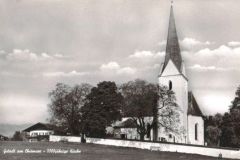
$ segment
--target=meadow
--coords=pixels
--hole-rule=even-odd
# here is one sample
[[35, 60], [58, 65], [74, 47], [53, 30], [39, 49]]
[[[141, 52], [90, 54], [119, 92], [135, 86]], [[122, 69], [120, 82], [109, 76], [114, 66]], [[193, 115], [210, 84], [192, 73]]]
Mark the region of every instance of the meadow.
[[66, 143], [60, 142], [55, 143], [53, 142], [24, 142], [4, 141], [0, 142], [0, 160], [216, 160], [217, 158], [210, 157], [198, 155], [185, 154], [181, 153], [174, 153], [154, 151], [144, 150], [139, 149], [118, 147], [101, 145], [93, 144]]

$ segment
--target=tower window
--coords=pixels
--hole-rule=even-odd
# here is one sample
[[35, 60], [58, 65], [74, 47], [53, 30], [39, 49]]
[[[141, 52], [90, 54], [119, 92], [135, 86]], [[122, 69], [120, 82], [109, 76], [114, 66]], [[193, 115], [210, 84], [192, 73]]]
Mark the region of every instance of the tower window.
[[169, 90], [172, 90], [172, 81], [170, 79], [169, 84]]
[[195, 127], [195, 140], [198, 140], [198, 124], [196, 122]]

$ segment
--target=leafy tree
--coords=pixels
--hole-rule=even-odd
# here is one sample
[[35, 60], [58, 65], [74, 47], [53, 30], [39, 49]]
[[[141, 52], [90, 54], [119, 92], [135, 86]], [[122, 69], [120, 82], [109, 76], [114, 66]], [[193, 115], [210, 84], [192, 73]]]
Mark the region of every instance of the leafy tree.
[[[123, 113], [124, 117], [129, 117], [134, 122], [137, 127], [137, 131], [140, 136], [140, 140], [144, 140], [144, 136], [149, 133], [149, 129], [153, 129], [154, 133], [153, 139], [156, 140], [157, 136], [157, 128], [161, 126], [173, 131], [173, 123], [177, 122], [177, 117], [175, 98], [174, 93], [162, 86], [158, 88], [158, 85], [146, 82], [147, 81], [137, 79], [137, 80], [128, 82], [122, 85], [121, 85], [120, 89], [124, 97], [124, 102]], [[153, 117], [152, 120], [148, 117]]]
[[232, 101], [232, 105], [230, 106], [230, 110], [223, 115], [219, 114], [214, 115], [216, 116], [209, 116], [205, 121], [205, 127], [206, 125], [205, 133], [208, 144], [215, 146], [220, 144], [220, 146], [225, 147], [240, 147], [240, 85], [235, 92], [236, 98]]
[[232, 105], [230, 106], [230, 110], [235, 109], [240, 109], [240, 86], [239, 86], [236, 91], [235, 94], [235, 98], [232, 102]]
[[91, 85], [83, 83], [83, 84], [72, 87], [62, 83], [58, 83], [55, 89], [49, 93], [49, 95], [51, 102], [48, 106], [51, 114], [51, 122], [59, 125], [64, 127], [65, 129], [73, 135], [79, 135], [80, 131], [81, 119], [81, 114], [80, 110], [83, 105], [84, 105], [86, 97], [89, 93], [91, 88]]
[[182, 112], [182, 111], [176, 102], [176, 100], [175, 93], [171, 90], [167, 89], [169, 88], [165, 86], [159, 86], [158, 95], [159, 95], [158, 106], [158, 116], [157, 114], [158, 120], [158, 128], [162, 127], [167, 132], [171, 132], [175, 134], [177, 136], [185, 135], [185, 131], [181, 125], [180, 127], [180, 112]]
[[219, 113], [218, 113], [213, 116], [209, 116], [205, 118], [205, 139], [208, 145], [211, 146], [220, 146], [220, 140], [222, 133], [222, 131], [221, 127], [223, 123], [223, 115]]
[[219, 146], [220, 144], [220, 138], [222, 133], [221, 129], [217, 126], [210, 126], [212, 125], [206, 127], [206, 132], [205, 137], [206, 141], [209, 146]]
[[83, 124], [82, 128], [84, 133], [88, 136], [95, 137], [101, 137], [105, 136], [106, 132], [106, 127], [111, 125], [114, 122], [121, 119], [121, 109], [123, 105], [123, 99], [122, 94], [118, 92], [116, 84], [114, 82], [110, 82], [104, 81], [105, 82], [100, 82], [97, 86], [92, 88], [90, 93], [87, 97], [85, 105], [83, 106], [81, 110], [82, 114], [82, 120]]
[[23, 139], [23, 138], [20, 131], [15, 131], [15, 132], [12, 138], [13, 141], [22, 141]]

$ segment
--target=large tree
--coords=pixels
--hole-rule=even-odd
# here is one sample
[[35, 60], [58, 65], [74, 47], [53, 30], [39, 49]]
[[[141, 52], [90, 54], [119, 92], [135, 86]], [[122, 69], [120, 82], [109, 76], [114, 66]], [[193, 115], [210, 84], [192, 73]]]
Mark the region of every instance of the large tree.
[[177, 109], [175, 101], [175, 97], [173, 91], [168, 90], [166, 87], [161, 86], [159, 87], [158, 85], [146, 82], [146, 81], [138, 79], [134, 81], [130, 81], [121, 85], [120, 89], [124, 97], [124, 101], [123, 114], [124, 117], [130, 117], [137, 127], [137, 132], [140, 136], [140, 140], [144, 140], [145, 135], [149, 134], [149, 130], [153, 128], [154, 134], [153, 140], [156, 140], [157, 136], [157, 127], [164, 127], [168, 130], [174, 131], [175, 124], [173, 124], [178, 122], [178, 112], [176, 112]]
[[12, 138], [13, 141], [23, 141], [23, 137], [20, 131], [15, 131], [15, 132]]
[[97, 86], [92, 88], [90, 93], [87, 97], [85, 105], [83, 106], [81, 110], [82, 114], [82, 120], [83, 124], [82, 128], [84, 133], [88, 136], [95, 137], [104, 137], [106, 133], [106, 128], [116, 121], [121, 119], [121, 109], [123, 105], [123, 99], [122, 94], [118, 92], [116, 84], [114, 82], [110, 82], [104, 81], [105, 82], [100, 82]]
[[214, 116], [210, 116], [205, 120], [205, 124], [206, 128], [205, 133], [206, 139], [209, 145], [213, 145], [214, 146], [219, 145], [223, 147], [240, 147], [240, 87], [238, 87], [236, 93], [235, 91], [236, 96], [232, 102], [232, 105], [230, 106], [230, 110], [222, 115], [221, 114], [217, 114]]
[[235, 97], [233, 101], [232, 100], [232, 105], [230, 106], [230, 110], [237, 109], [239, 109], [240, 111], [240, 86], [239, 86], [236, 91], [235, 93]]
[[51, 113], [51, 122], [56, 124], [65, 128], [67, 132], [69, 132], [73, 135], [79, 135], [80, 131], [81, 119], [81, 114], [80, 110], [83, 105], [84, 105], [86, 97], [90, 92], [91, 88], [91, 85], [85, 83], [71, 87], [67, 85], [62, 83], [58, 83], [55, 89], [49, 93], [49, 96], [51, 101], [49, 105], [48, 105], [50, 113]]
[[205, 129], [205, 139], [208, 145], [211, 146], [220, 146], [220, 139], [222, 134], [222, 130], [221, 128], [223, 121], [223, 115], [219, 113], [218, 113], [213, 116], [208, 116], [206, 117], [204, 122], [205, 124], [204, 123]]

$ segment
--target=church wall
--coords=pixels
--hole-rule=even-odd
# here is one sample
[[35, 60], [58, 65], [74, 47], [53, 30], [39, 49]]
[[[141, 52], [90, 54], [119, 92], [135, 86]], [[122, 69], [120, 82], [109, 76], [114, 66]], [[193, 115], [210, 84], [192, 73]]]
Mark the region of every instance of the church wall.
[[[170, 60], [164, 71], [159, 79], [159, 84], [169, 86], [169, 83], [171, 80], [172, 84], [172, 89], [175, 93], [176, 98], [176, 102], [179, 106], [181, 109], [180, 115], [181, 127], [182, 125], [184, 129], [187, 134], [187, 118], [188, 100], [188, 82], [183, 75], [179, 73], [179, 72], [171, 60]], [[183, 137], [182, 138], [177, 140], [179, 143], [187, 143], [187, 137], [183, 135]]]
[[[204, 122], [203, 118], [198, 116], [188, 115], [188, 138], [189, 144], [193, 144], [204, 145]], [[195, 125], [197, 125], [197, 137], [195, 137]]]
[[125, 140], [108, 139], [92, 138], [86, 138], [86, 143], [90, 143], [115, 146], [128, 147], [143, 149], [145, 149], [153, 151], [160, 151], [185, 153], [194, 154], [207, 155], [205, 156], [218, 157], [220, 153], [221, 154], [223, 158], [225, 158], [240, 159], [240, 150], [238, 149], [214, 148], [202, 146], [193, 145], [175, 144], [170, 143], [148, 142], [135, 141]]

